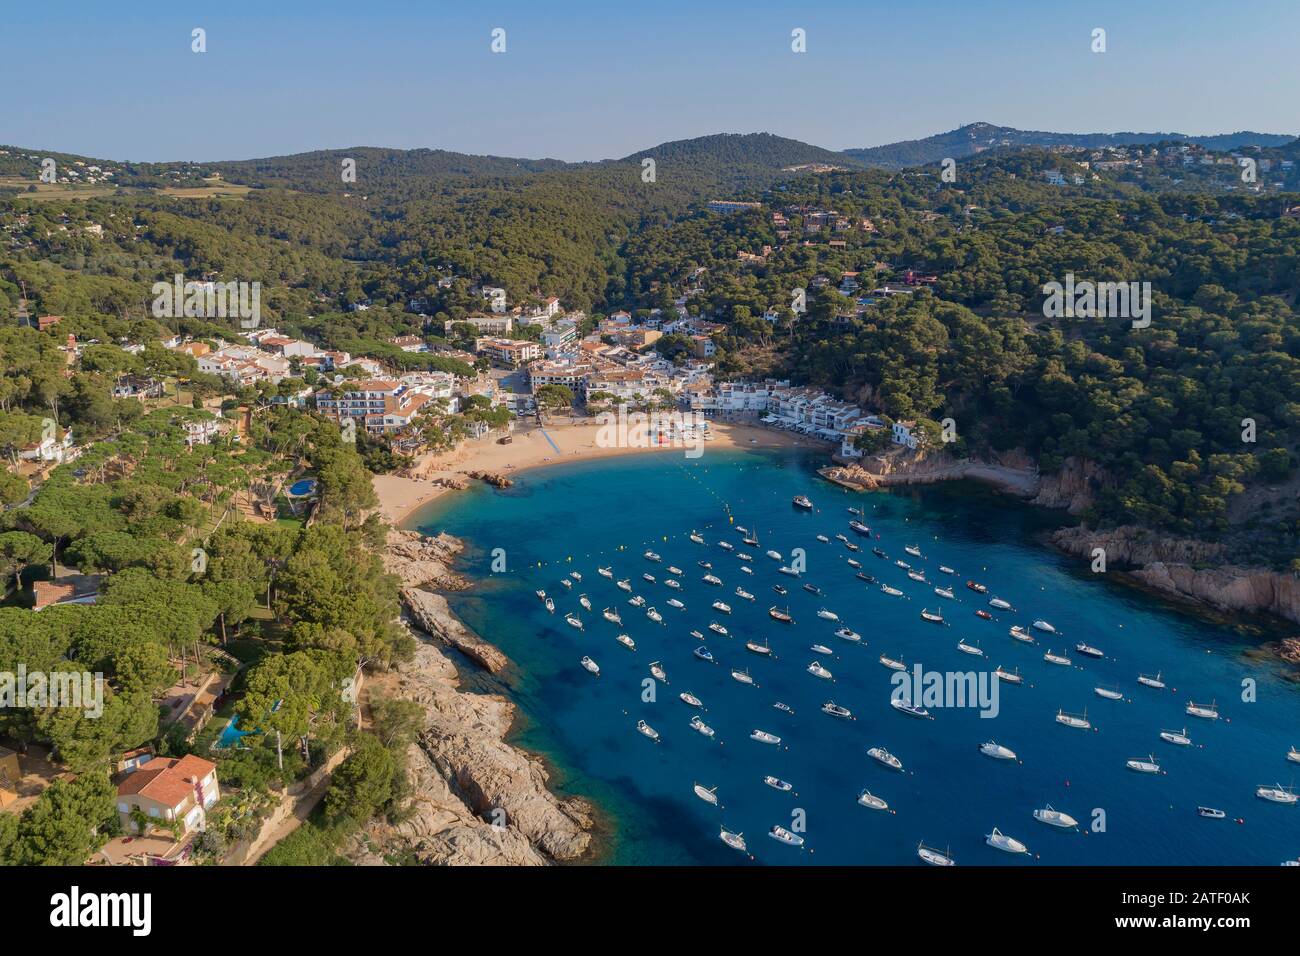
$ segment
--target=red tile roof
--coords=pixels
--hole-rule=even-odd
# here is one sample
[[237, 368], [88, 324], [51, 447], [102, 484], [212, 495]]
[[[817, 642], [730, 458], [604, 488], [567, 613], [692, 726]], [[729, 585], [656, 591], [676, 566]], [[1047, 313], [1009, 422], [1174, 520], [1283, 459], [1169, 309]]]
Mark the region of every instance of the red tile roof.
[[119, 796], [140, 794], [169, 807], [176, 808], [195, 792], [195, 784], [206, 777], [216, 769], [216, 764], [194, 755], [187, 755], [179, 759], [155, 757], [123, 780], [118, 787]]

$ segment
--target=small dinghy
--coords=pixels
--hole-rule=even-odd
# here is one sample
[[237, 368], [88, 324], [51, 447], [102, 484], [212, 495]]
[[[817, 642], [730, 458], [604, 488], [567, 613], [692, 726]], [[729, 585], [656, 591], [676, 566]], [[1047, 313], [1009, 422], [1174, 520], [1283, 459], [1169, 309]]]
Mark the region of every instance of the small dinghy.
[[846, 719], [851, 719], [852, 715], [849, 709], [828, 700], [822, 706], [822, 711], [831, 716]]
[[818, 678], [825, 679], [832, 679], [832, 672], [827, 669], [815, 660], [806, 667], [807, 672]]
[[626, 647], [630, 650], [635, 651], [636, 647], [634, 640], [628, 634], [619, 634], [616, 639], [619, 643]]
[[781, 741], [781, 737], [759, 729], [754, 729], [750, 735], [750, 739], [765, 744], [777, 746]]
[[906, 671], [907, 665], [900, 659], [895, 659], [883, 654], [879, 658], [879, 662], [886, 667], [892, 670], [901, 671]]
[[1059, 828], [1066, 829], [1077, 827], [1078, 821], [1068, 814], [1054, 809], [1051, 805], [1047, 803], [1046, 807], [1033, 810], [1033, 818], [1042, 823]]
[[1091, 728], [1091, 724], [1086, 715], [1086, 710], [1083, 716], [1066, 713], [1062, 710], [1058, 710], [1055, 720], [1059, 723], [1070, 728], [1087, 730]]
[[679, 699], [690, 706], [697, 708], [703, 707], [701, 700], [689, 691], [684, 691], [679, 693]]
[[709, 648], [701, 646], [696, 648], [693, 653], [696, 658], [711, 663], [716, 662]]
[[1016, 753], [1012, 750], [991, 740], [979, 746], [980, 752], [986, 756], [1000, 760], [1009, 760], [1014, 761], [1018, 759]]
[[741, 852], [747, 852], [747, 846], [742, 833], [734, 833], [722, 827], [720, 834], [720, 839], [727, 845]]
[[826, 655], [833, 655], [833, 650], [825, 645], [817, 644], [812, 644], [809, 649], [816, 653]]
[[1027, 854], [1027, 847], [1022, 842], [1000, 832], [998, 828], [994, 827], [991, 833], [985, 836], [987, 845], [1011, 854]]
[[1123, 700], [1123, 695], [1118, 688], [1110, 688], [1098, 686], [1093, 689], [1096, 695], [1105, 699], [1116, 700]]
[[1202, 817], [1212, 819], [1225, 819], [1226, 813], [1220, 809], [1201, 806], [1197, 806], [1198, 814]]
[[884, 748], [878, 747], [873, 747], [867, 751], [868, 755], [883, 765], [895, 770], [902, 770], [902, 763], [898, 758]]
[[658, 732], [643, 720], [637, 720], [636, 729], [642, 734], [653, 741], [658, 742], [660, 738]]
[[1138, 678], [1138, 682], [1146, 686], [1158, 689], [1164, 689], [1166, 686], [1162, 679], [1162, 672], [1159, 672], [1153, 677], [1141, 673]]
[[942, 867], [950, 867], [956, 865], [954, 860], [947, 851], [942, 851], [926, 846], [923, 842], [918, 845], [917, 854], [920, 859], [928, 865]]
[[790, 846], [801, 847], [804, 843], [804, 838], [794, 833], [779, 825], [774, 825], [769, 832], [769, 836], [778, 841]]
[[666, 672], [659, 661], [654, 661], [649, 665], [649, 669], [653, 677], [663, 683], [668, 683]]
[[1131, 758], [1126, 761], [1126, 768], [1135, 772], [1147, 774], [1158, 774], [1162, 773], [1160, 766], [1156, 761], [1153, 755], [1149, 755], [1146, 759], [1138, 758]]
[[1066, 656], [1062, 654], [1056, 654], [1049, 648], [1045, 653], [1043, 659], [1047, 662], [1061, 666], [1072, 666], [1072, 661]]
[[1168, 743], [1178, 746], [1191, 746], [1191, 741], [1186, 732], [1186, 727], [1178, 731], [1162, 730], [1159, 735], [1162, 740]]
[[712, 608], [722, 613], [729, 614], [732, 612], [731, 606], [720, 600], [712, 603]]
[[580, 663], [586, 670], [594, 675], [599, 676], [600, 669], [594, 660], [587, 656], [581, 658]]
[[707, 724], [697, 715], [690, 720], [689, 726], [704, 736], [711, 739], [715, 736], [715, 730]]
[[984, 657], [985, 654], [978, 644], [969, 644], [962, 639], [956, 647], [964, 653], [974, 656]]
[[888, 803], [883, 799], [870, 793], [869, 790], [863, 789], [858, 796], [857, 801], [861, 806], [876, 810], [888, 810]]
[[1105, 656], [1102, 651], [1083, 642], [1076, 643], [1076, 652], [1082, 655], [1099, 660]]
[[693, 786], [693, 791], [700, 799], [713, 805], [718, 806], [717, 787], [710, 788], [706, 788], [700, 784], [696, 783]]
[[774, 776], [768, 775], [764, 777], [764, 783], [768, 786], [780, 792], [790, 792], [793, 788], [791, 783]]

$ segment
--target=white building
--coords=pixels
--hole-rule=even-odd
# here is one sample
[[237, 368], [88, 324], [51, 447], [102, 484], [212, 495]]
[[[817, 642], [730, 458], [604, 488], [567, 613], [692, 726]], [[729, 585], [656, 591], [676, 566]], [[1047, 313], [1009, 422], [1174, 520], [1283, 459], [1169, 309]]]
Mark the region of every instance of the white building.
[[895, 421], [892, 428], [892, 438], [893, 442], [913, 450], [917, 448], [919, 443], [918, 438], [911, 432], [915, 425], [915, 421]]

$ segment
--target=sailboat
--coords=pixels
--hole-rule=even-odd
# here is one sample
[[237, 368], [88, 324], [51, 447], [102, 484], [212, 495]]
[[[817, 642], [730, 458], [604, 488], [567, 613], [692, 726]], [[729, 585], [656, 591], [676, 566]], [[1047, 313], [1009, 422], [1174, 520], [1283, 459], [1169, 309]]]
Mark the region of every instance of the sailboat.
[[1180, 746], [1188, 746], [1192, 743], [1186, 732], [1186, 727], [1178, 731], [1162, 730], [1159, 735], [1161, 739], [1169, 743]]
[[589, 611], [592, 610], [592, 603], [585, 593], [579, 595], [579, 602], [583, 608]]
[[1132, 758], [1126, 761], [1126, 767], [1136, 772], [1148, 774], [1160, 774], [1163, 772], [1152, 754], [1145, 759], [1139, 758]]
[[1094, 693], [1098, 696], [1106, 699], [1115, 700], [1122, 700], [1123, 696], [1118, 688], [1109, 688], [1101, 686], [1094, 687]]
[[964, 653], [974, 656], [985, 657], [984, 653], [977, 643], [973, 644], [969, 644], [962, 639], [957, 645], [958, 649]]
[[922, 861], [931, 866], [947, 867], [956, 866], [955, 861], [951, 856], [949, 850], [942, 851], [926, 846], [923, 842], [918, 844], [917, 855]]
[[1166, 686], [1162, 679], [1162, 673], [1160, 671], [1153, 677], [1144, 674], [1140, 674], [1137, 680], [1142, 684], [1157, 689], [1164, 689]]
[[714, 805], [718, 805], [717, 786], [710, 788], [706, 788], [702, 785], [698, 783], [693, 783], [693, 790], [695, 795], [704, 801]]
[[742, 833], [737, 833], [727, 830], [725, 827], [720, 830], [720, 839], [727, 845], [735, 849], [743, 852], [747, 852], [747, 846]]
[[1067, 713], [1062, 710], [1058, 710], [1055, 720], [1059, 723], [1065, 726], [1077, 729], [1091, 729], [1091, 725], [1086, 715], [1086, 709], [1082, 716]]
[[1044, 661], [1061, 666], [1072, 666], [1072, 661], [1066, 656], [1062, 654], [1056, 654], [1049, 648], [1044, 655]]
[[1256, 796], [1268, 801], [1286, 805], [1293, 805], [1297, 803], [1297, 796], [1292, 789], [1277, 784], [1272, 787], [1264, 786], [1257, 787]]
[[621, 625], [622, 621], [621, 616], [617, 611], [610, 608], [604, 608], [601, 615], [608, 621], [617, 625]]
[[1217, 701], [1212, 701], [1211, 705], [1199, 705], [1193, 702], [1189, 702], [1185, 708], [1185, 712], [1190, 715], [1212, 720], [1219, 720], [1219, 713], [1217, 709]]

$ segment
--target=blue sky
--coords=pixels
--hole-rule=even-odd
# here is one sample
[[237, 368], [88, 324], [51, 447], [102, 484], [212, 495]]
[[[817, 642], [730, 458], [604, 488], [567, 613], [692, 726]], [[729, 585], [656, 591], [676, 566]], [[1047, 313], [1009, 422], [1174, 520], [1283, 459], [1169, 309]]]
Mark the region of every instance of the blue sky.
[[[11, 2], [2, 9], [0, 142], [126, 160], [236, 159], [359, 145], [444, 148], [473, 153], [580, 160], [622, 156], [663, 141], [719, 132], [769, 131], [836, 149], [920, 137], [975, 121], [1058, 131], [1300, 132], [1300, 4], [1293, 0], [1072, 2], [1056, 0], [931, 0], [918, 3], [826, 0], [797, 3], [657, 0], [454, 4], [433, 0], [225, 0], [220, 3]], [[792, 54], [789, 35], [795, 26], [807, 31], [807, 54]], [[1092, 28], [1107, 29], [1107, 53], [1090, 52]], [[192, 28], [207, 30], [207, 53], [190, 52]], [[506, 29], [506, 53], [490, 52], [492, 28]]]

